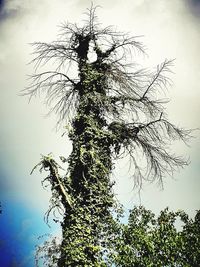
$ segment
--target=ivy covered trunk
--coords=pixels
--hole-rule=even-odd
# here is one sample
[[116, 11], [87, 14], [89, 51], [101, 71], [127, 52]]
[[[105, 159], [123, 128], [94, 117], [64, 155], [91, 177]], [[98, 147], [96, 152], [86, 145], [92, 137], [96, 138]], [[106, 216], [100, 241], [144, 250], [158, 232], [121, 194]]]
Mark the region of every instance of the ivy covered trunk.
[[106, 98], [106, 91], [107, 87], [105, 75], [105, 69], [109, 67], [98, 59], [94, 63], [90, 63], [87, 56], [90, 42], [89, 36], [79, 36], [79, 42], [77, 48], [77, 57], [79, 61], [79, 74], [80, 80], [75, 89], [78, 93], [79, 97], [79, 103], [77, 108], [77, 112], [72, 124], [72, 129], [70, 133], [70, 138], [73, 144], [73, 150], [68, 160], [69, 166], [69, 174], [67, 188], [70, 188], [70, 194], [73, 200], [73, 205], [71, 209], [66, 209], [63, 224], [62, 222], [63, 234], [63, 239], [61, 247], [61, 256], [58, 266], [103, 266], [99, 260], [102, 252], [101, 241], [101, 236], [106, 220], [109, 220], [111, 215], [111, 209], [114, 203], [112, 189], [112, 185], [110, 181], [110, 175], [112, 167], [111, 156], [110, 139], [104, 114], [104, 106], [102, 100]]

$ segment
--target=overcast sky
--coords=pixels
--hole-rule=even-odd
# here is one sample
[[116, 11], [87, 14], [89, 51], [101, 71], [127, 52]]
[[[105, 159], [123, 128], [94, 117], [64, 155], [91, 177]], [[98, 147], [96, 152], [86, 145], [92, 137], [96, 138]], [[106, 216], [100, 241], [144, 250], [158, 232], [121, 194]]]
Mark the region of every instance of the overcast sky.
[[[35, 98], [30, 104], [25, 97], [19, 97], [19, 92], [28, 85], [27, 75], [33, 73], [33, 67], [27, 64], [31, 59], [32, 47], [28, 44], [35, 41], [50, 41], [55, 40], [58, 29], [58, 25], [64, 21], [79, 22], [84, 18], [83, 13], [90, 5], [90, 1], [86, 0], [34, 0], [30, 1], [20, 0], [10, 0], [4, 1], [0, 0], [0, 117], [1, 121], [0, 138], [1, 175], [0, 184], [2, 206], [6, 207], [8, 201], [13, 208], [16, 203], [26, 203], [26, 209], [31, 209], [33, 213], [42, 214], [47, 208], [49, 194], [40, 187], [41, 175], [37, 173], [31, 176], [29, 174], [31, 169], [39, 160], [41, 154], [47, 154], [52, 151], [55, 156], [69, 155], [71, 148], [66, 136], [62, 137], [63, 129], [56, 132], [54, 128], [56, 120], [54, 116], [44, 118], [47, 110], [43, 103], [43, 99]], [[200, 97], [200, 60], [199, 56], [200, 38], [200, 1], [178, 0], [170, 1], [158, 0], [150, 1], [134, 0], [123, 0], [107, 1], [99, 0], [92, 3], [102, 6], [98, 10], [99, 19], [104, 26], [111, 25], [116, 25], [119, 30], [129, 32], [133, 35], [142, 35], [141, 39], [147, 48], [148, 57], [142, 60], [146, 66], [155, 66], [166, 59], [176, 59], [173, 69], [174, 73], [171, 77], [173, 81], [172, 87], [168, 90], [167, 95], [171, 100], [167, 107], [170, 120], [177, 125], [187, 128], [200, 128], [200, 107], [199, 103]], [[176, 153], [189, 157], [191, 162], [189, 166], [174, 174], [174, 179], [166, 176], [163, 192], [154, 184], [145, 186], [139, 197], [137, 193], [132, 191], [132, 183], [126, 170], [128, 165], [124, 161], [116, 168], [115, 175], [117, 182], [117, 191], [118, 197], [127, 208], [140, 203], [156, 212], [167, 206], [175, 210], [180, 208], [185, 210], [193, 216], [195, 210], [199, 209], [200, 203], [199, 191], [200, 187], [200, 157], [199, 153], [200, 145], [199, 132], [195, 132], [196, 138], [191, 141], [190, 148], [181, 143], [175, 147]]]

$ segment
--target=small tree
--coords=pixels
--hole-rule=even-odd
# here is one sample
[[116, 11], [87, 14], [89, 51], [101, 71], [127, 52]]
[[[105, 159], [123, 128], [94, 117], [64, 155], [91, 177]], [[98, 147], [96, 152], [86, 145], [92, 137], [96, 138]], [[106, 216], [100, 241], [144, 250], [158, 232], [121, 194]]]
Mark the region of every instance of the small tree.
[[[138, 69], [136, 64], [128, 61], [133, 52], [145, 53], [144, 48], [137, 38], [116, 31], [111, 27], [102, 28], [98, 22], [95, 13], [95, 8], [91, 7], [87, 13], [87, 19], [82, 27], [75, 24], [62, 24], [60, 37], [57, 41], [50, 43], [37, 42], [33, 44], [35, 56], [33, 60], [37, 69], [50, 62], [57, 64], [55, 70], [43, 71], [32, 76], [32, 83], [25, 93], [32, 97], [43, 91], [46, 95], [46, 102], [58, 116], [58, 124], [64, 121], [70, 130], [68, 135], [73, 145], [72, 153], [67, 160], [61, 156], [62, 161], [68, 163], [68, 173], [62, 177], [59, 173], [59, 165], [50, 155], [44, 156], [38, 166], [49, 171], [49, 175], [44, 179], [51, 184], [52, 199], [50, 207], [47, 213], [47, 220], [51, 209], [63, 210], [62, 233], [62, 243], [55, 251], [55, 256], [50, 250], [49, 267], [55, 264], [59, 267], [70, 266], [110, 266], [107, 257], [111, 251], [110, 246], [114, 231], [118, 224], [114, 217], [114, 213], [120, 214], [113, 192], [113, 183], [110, 179], [110, 175], [114, 167], [114, 160], [129, 155], [133, 166], [135, 186], [141, 187], [144, 180], [162, 182], [164, 175], [171, 173], [177, 168], [185, 166], [187, 162], [181, 158], [170, 153], [168, 146], [174, 140], [180, 139], [185, 142], [192, 131], [180, 129], [168, 121], [164, 108], [165, 101], [158, 98], [158, 93], [166, 88], [170, 83], [168, 76], [173, 61], [166, 60], [156, 68], [155, 72], [149, 72], [144, 69]], [[73, 69], [76, 74], [71, 77], [69, 69]], [[140, 165], [141, 157], [143, 166]]]

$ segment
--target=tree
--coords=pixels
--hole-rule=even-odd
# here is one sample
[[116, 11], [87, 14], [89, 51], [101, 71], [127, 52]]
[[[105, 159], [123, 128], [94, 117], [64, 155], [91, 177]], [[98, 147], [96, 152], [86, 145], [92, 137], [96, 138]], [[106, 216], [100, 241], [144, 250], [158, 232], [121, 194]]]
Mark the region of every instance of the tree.
[[[164, 108], [165, 100], [158, 99], [157, 94], [171, 84], [168, 76], [173, 60], [166, 60], [152, 72], [140, 68], [134, 63], [128, 61], [133, 51], [141, 53], [145, 53], [143, 45], [134, 37], [116, 31], [111, 27], [101, 28], [96, 16], [96, 8], [92, 7], [87, 11], [87, 19], [83, 26], [68, 23], [62, 25], [60, 37], [57, 41], [50, 43], [37, 42], [33, 44], [35, 57], [32, 62], [36, 65], [36, 72], [32, 77], [32, 83], [24, 92], [31, 97], [44, 92], [46, 96], [46, 102], [50, 107], [50, 112], [55, 112], [58, 116], [58, 124], [65, 122], [69, 130], [68, 134], [73, 146], [72, 152], [68, 159], [61, 157], [61, 161], [68, 163], [68, 172], [63, 176], [59, 174], [60, 165], [53, 159], [52, 155], [43, 156], [41, 161], [34, 169], [39, 166], [41, 171], [46, 169], [50, 174], [43, 180], [50, 183], [52, 195], [51, 204], [47, 213], [47, 221], [51, 211], [55, 209], [63, 212], [62, 231], [62, 243], [56, 248], [50, 248], [49, 267], [55, 264], [59, 267], [70, 266], [109, 266], [108, 256], [110, 252], [110, 242], [113, 238], [114, 229], [118, 227], [117, 219], [120, 214], [120, 207], [116, 202], [110, 175], [113, 169], [115, 160], [129, 155], [133, 166], [135, 186], [141, 187], [143, 181], [157, 181], [161, 184], [165, 174], [173, 173], [175, 169], [187, 165], [187, 161], [169, 152], [169, 144], [174, 140], [182, 140], [186, 142], [192, 131], [178, 128], [168, 120]], [[44, 70], [38, 74], [37, 69], [51, 62], [57, 64], [55, 70]], [[142, 156], [142, 166], [139, 164]]]
[[[194, 220], [190, 219], [186, 213], [182, 211], [172, 212], [167, 208], [161, 212], [157, 218], [155, 218], [155, 214], [141, 206], [139, 207], [135, 207], [130, 212], [128, 225], [118, 224], [118, 228], [116, 228], [115, 237], [113, 240], [110, 251], [109, 259], [117, 266], [123, 266], [130, 267], [135, 266], [146, 267], [175, 266], [184, 267], [199, 266], [200, 262], [200, 211], [197, 212]], [[177, 223], [178, 221], [180, 230], [177, 230]]]

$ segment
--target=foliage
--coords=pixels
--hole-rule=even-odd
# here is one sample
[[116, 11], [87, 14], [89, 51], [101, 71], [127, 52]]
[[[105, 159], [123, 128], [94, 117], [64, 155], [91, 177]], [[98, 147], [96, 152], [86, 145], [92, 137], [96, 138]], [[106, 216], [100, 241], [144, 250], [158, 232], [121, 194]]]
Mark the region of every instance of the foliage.
[[[109, 257], [111, 257], [111, 262], [116, 266], [123, 266], [130, 267], [134, 266], [147, 267], [176, 266], [183, 267], [200, 266], [200, 211], [197, 212], [194, 220], [188, 218], [187, 214], [182, 211], [172, 212], [167, 208], [160, 212], [159, 216], [156, 219], [155, 214], [141, 206], [139, 207], [135, 207], [130, 212], [129, 220], [127, 225], [122, 224], [119, 226], [120, 232], [119, 230], [115, 232], [115, 238], [113, 241], [113, 245]], [[177, 230], [177, 228], [181, 228], [181, 230]]]
[[44, 266], [55, 267], [57, 264], [57, 259], [60, 253], [60, 243], [58, 237], [53, 237], [50, 235], [46, 236], [41, 236], [37, 239], [40, 239], [45, 238], [46, 239], [42, 245], [37, 246], [35, 258], [36, 266]]
[[[162, 184], [162, 180], [165, 174], [173, 173], [175, 169], [186, 165], [187, 161], [169, 152], [169, 144], [174, 140], [180, 140], [187, 141], [192, 131], [179, 128], [168, 121], [164, 106], [165, 101], [158, 99], [157, 94], [170, 84], [170, 80], [167, 75], [172, 64], [172, 60], [166, 60], [156, 68], [154, 72], [138, 69], [137, 65], [127, 62], [133, 50], [145, 53], [143, 46], [137, 39], [126, 34], [114, 31], [112, 27], [101, 28], [95, 13], [95, 8], [91, 7], [86, 14], [88, 18], [82, 27], [75, 24], [63, 24], [60, 39], [49, 44], [40, 42], [33, 44], [35, 57], [32, 62], [35, 63], [36, 72], [32, 77], [32, 84], [26, 89], [25, 93], [32, 97], [42, 92], [46, 94], [46, 102], [50, 107], [50, 112], [54, 111], [58, 116], [58, 124], [64, 121], [70, 129], [68, 135], [73, 144], [72, 152], [68, 159], [61, 158], [61, 160], [68, 163], [68, 171], [63, 177], [59, 173], [59, 164], [53, 159], [52, 155], [44, 156], [39, 164], [40, 170], [47, 170], [50, 174], [43, 180], [50, 184], [52, 193], [51, 204], [46, 216], [48, 221], [49, 213], [56, 208], [63, 213], [62, 230], [62, 241], [59, 248], [59, 254], [53, 260], [58, 267], [71, 266], [108, 266], [106, 260], [108, 256], [117, 263], [119, 257], [113, 257], [110, 245], [118, 233], [125, 233], [130, 228], [121, 228], [118, 222], [120, 213], [118, 205], [115, 199], [110, 175], [114, 167], [114, 160], [129, 155], [134, 167], [135, 186], [141, 186], [144, 180], [157, 181]], [[57, 64], [55, 71], [44, 71], [37, 73], [38, 68], [50, 62]], [[118, 256], [120, 254], [118, 243], [113, 242]], [[69, 69], [76, 70], [76, 75], [72, 74]], [[144, 166], [140, 165], [140, 155]], [[117, 219], [113, 217], [116, 213]], [[118, 232], [113, 232], [116, 228]]]

